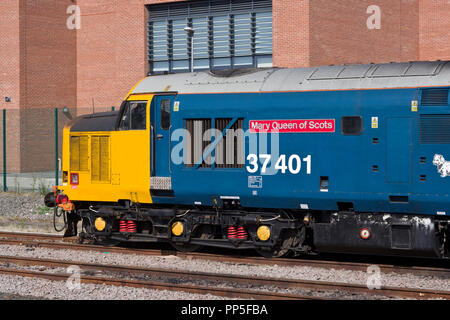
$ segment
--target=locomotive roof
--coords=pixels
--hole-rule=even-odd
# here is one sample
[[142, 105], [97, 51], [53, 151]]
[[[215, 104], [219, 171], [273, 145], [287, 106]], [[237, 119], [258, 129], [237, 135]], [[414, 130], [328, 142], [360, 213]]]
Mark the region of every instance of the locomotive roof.
[[107, 131], [111, 131], [115, 130], [115, 127], [119, 111], [109, 111], [111, 112], [106, 112], [84, 115], [76, 118], [72, 123], [68, 124], [71, 128], [71, 132]]
[[419, 62], [331, 66], [327, 66], [304, 68], [274, 68], [245, 70], [214, 73], [210, 71], [150, 76], [141, 81], [132, 92], [133, 94], [159, 92], [198, 93], [262, 92], [305, 91], [335, 90], [358, 89], [442, 86], [450, 86], [450, 61], [425, 61]]

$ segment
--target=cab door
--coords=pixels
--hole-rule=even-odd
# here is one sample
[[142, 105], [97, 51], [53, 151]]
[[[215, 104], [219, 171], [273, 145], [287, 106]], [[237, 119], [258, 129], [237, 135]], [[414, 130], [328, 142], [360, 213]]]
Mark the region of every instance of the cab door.
[[[175, 95], [156, 95], [153, 100], [151, 106], [151, 161], [151, 186], [152, 194], [156, 196], [158, 195], [158, 190], [172, 190], [171, 183], [171, 170], [170, 147], [171, 129], [172, 131], [171, 118], [171, 112], [173, 105]], [[166, 192], [161, 192], [161, 194], [166, 194]]]
[[391, 117], [387, 119], [387, 148], [386, 152], [387, 156], [387, 169], [386, 174], [387, 182], [391, 184], [405, 184], [404, 192], [409, 192], [409, 185], [411, 184], [412, 168], [412, 119], [408, 117]]

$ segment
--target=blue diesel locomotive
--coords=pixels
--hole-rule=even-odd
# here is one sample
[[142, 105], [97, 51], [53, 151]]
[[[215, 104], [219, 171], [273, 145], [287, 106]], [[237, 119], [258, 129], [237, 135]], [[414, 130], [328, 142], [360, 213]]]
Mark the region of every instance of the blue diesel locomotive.
[[[200, 245], [243, 249], [255, 249], [265, 257], [282, 256], [289, 253], [334, 252], [444, 258], [450, 257], [450, 115], [449, 95], [450, 83], [450, 61], [438, 61], [317, 67], [296, 69], [262, 69], [172, 74], [147, 77], [132, 90], [131, 95], [153, 94], [147, 111], [149, 119], [150, 177], [149, 192], [153, 203], [144, 203], [131, 199], [122, 199], [114, 203], [78, 201], [77, 208], [68, 215], [69, 224], [83, 219], [83, 236], [98, 239], [168, 241], [181, 250], [196, 250]], [[99, 119], [111, 122], [110, 130], [120, 130], [120, 124], [126, 117], [127, 108], [124, 102], [120, 111], [102, 115]], [[121, 227], [121, 221], [133, 220], [135, 228], [130, 232]], [[99, 230], [95, 227], [97, 217], [102, 217], [108, 227]], [[89, 121], [84, 117], [77, 122]]]

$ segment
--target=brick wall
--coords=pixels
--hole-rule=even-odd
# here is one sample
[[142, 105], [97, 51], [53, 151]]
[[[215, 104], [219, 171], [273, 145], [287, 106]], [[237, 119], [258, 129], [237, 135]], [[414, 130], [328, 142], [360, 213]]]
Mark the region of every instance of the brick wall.
[[[311, 0], [310, 21], [311, 44], [310, 65], [320, 65], [354, 63], [379, 63], [384, 62], [418, 60], [418, 0], [336, 0], [332, 1], [324, 0]], [[373, 3], [379, 7], [381, 20], [380, 29], [369, 29], [366, 22], [374, 13], [367, 14], [367, 10]]]
[[147, 74], [146, 52], [146, 10], [143, 0], [118, 1], [102, 0], [78, 0], [81, 11], [81, 28], [77, 33], [77, 57], [78, 61], [77, 76], [78, 91], [77, 96], [77, 105], [79, 109], [84, 111], [109, 108], [112, 106], [119, 107], [121, 102], [130, 89]]
[[[20, 166], [22, 172], [54, 170], [54, 108], [75, 108], [76, 104], [76, 31], [68, 29], [66, 23], [69, 16], [66, 12], [67, 8], [74, 3], [70, 0], [27, 0], [24, 4], [21, 15], [21, 78], [20, 125], [21, 129], [20, 152]], [[67, 119], [60, 113], [59, 133], [60, 137], [64, 123]]]
[[[74, 3], [70, 0], [1, 0], [0, 6], [0, 71], [0, 109], [7, 108], [7, 172], [26, 172], [52, 170], [54, 166], [54, 125], [53, 108], [60, 108], [65, 107], [76, 108], [76, 33], [66, 27], [66, 11], [68, 6]], [[5, 96], [10, 96], [12, 101], [7, 104], [4, 99]], [[60, 134], [65, 121], [63, 118], [60, 125]], [[0, 161], [0, 168], [4, 165]]]
[[[6, 126], [7, 130], [7, 170], [11, 170], [16, 171], [20, 170], [20, 154], [18, 146], [20, 145], [20, 123], [19, 119], [20, 95], [20, 72], [21, 68], [20, 53], [20, 19], [19, 0], [2, 0], [0, 3], [0, 101], [0, 109], [7, 109], [7, 122]], [[0, 140], [0, 173], [3, 169], [3, 142]], [[11, 103], [5, 103], [5, 96], [11, 97]], [[3, 132], [2, 124], [3, 120], [1, 116], [0, 128]], [[0, 132], [0, 137], [2, 137], [2, 132]]]
[[122, 100], [132, 87], [146, 76], [148, 72], [147, 53], [147, 21], [148, 17], [146, 4], [176, 2], [181, 0], [164, 1], [160, 0], [132, 0], [122, 1], [100, 0], [78, 0], [77, 3], [80, 7], [81, 13], [81, 28], [77, 33], [77, 57], [78, 61], [77, 74], [77, 106], [80, 113], [92, 112], [92, 110], [106, 110], [112, 106], [118, 109]]
[[450, 60], [450, 0], [436, 0], [428, 1], [419, 1], [419, 7], [420, 17], [419, 21], [420, 43], [420, 51], [419, 56], [421, 60]]
[[278, 67], [308, 67], [310, 63], [310, 4], [311, 0], [290, 0], [286, 1], [273, 1], [273, 64]]

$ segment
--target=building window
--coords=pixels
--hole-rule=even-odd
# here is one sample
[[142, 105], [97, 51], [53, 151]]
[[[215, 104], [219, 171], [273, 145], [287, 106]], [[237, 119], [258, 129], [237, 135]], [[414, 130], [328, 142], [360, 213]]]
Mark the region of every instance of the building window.
[[[148, 58], [151, 73], [180, 72], [192, 72], [191, 53], [194, 52], [194, 70], [219, 69], [231, 69], [249, 67], [272, 67], [272, 0], [223, 0], [219, 1], [203, 0], [178, 3], [174, 3], [148, 6], [149, 13], [148, 32]], [[194, 29], [193, 36], [185, 31], [185, 26]]]

